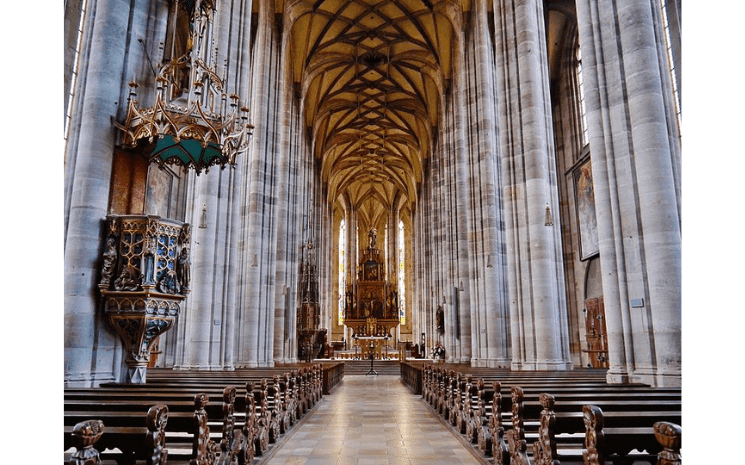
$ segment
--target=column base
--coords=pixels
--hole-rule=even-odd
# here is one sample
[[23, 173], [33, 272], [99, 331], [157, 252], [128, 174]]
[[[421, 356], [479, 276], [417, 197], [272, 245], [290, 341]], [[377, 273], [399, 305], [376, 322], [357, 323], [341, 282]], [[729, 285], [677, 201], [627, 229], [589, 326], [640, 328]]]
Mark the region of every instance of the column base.
[[209, 371], [234, 371], [236, 366], [230, 365], [213, 365], [195, 364], [191, 365], [187, 364], [183, 364], [172, 367], [175, 370], [186, 370]]
[[571, 361], [563, 360], [554, 360], [552, 361], [538, 361], [516, 362], [511, 362], [511, 369], [515, 371], [564, 371], [573, 369], [573, 365]]
[[125, 383], [130, 384], [145, 384], [146, 382], [147, 366], [138, 366], [134, 367], [128, 367], [126, 376]]
[[674, 388], [682, 386], [682, 377], [680, 371], [666, 372], [661, 372], [660, 370], [650, 369], [645, 370], [638, 370], [633, 372], [630, 377], [630, 382], [637, 383], [647, 384], [655, 388], [672, 387]]
[[471, 366], [476, 367], [501, 368], [506, 369], [510, 369], [512, 363], [512, 359], [495, 359], [484, 358], [480, 359], [471, 359]]
[[628, 372], [618, 367], [611, 367], [606, 375], [606, 381], [610, 384], [626, 384], [630, 382], [630, 378]]
[[116, 378], [112, 372], [79, 372], [77, 373], [65, 373], [64, 382], [64, 387], [77, 388], [84, 388], [97, 387], [101, 384], [106, 383], [111, 383], [116, 381]]

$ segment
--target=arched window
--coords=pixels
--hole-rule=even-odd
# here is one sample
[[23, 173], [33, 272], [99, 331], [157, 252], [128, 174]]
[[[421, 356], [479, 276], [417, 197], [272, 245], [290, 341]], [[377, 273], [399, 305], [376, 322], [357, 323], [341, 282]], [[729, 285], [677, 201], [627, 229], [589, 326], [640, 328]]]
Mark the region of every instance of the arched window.
[[582, 145], [585, 146], [589, 143], [585, 101], [584, 86], [582, 71], [582, 63], [581, 50], [578, 42], [576, 48], [576, 73], [578, 97], [577, 95], [579, 105], [580, 115], [582, 141]]
[[69, 82], [67, 91], [66, 106], [65, 110], [64, 139], [67, 140], [69, 136], [73, 110], [73, 102], [75, 94], [75, 87], [78, 75], [78, 68], [82, 41], [83, 33], [83, 27], [86, 19], [87, 1], [83, 0], [81, 3], [81, 7], [79, 20], [77, 30], [74, 50], [72, 54]]
[[343, 325], [346, 299], [345, 300], [346, 288], [346, 278], [345, 261], [347, 244], [346, 237], [346, 224], [344, 219], [342, 218], [339, 229], [339, 287], [338, 320], [339, 326]]
[[663, 23], [668, 65], [673, 89], [674, 97], [675, 110], [679, 129], [681, 125], [681, 105], [677, 79], [678, 73], [676, 72], [675, 59], [673, 52], [672, 40], [671, 37], [670, 24], [668, 16], [667, 2], [664, 0], [659, 1], [661, 5], [662, 19]]
[[399, 256], [398, 265], [398, 305], [400, 324], [405, 325], [405, 278], [405, 249], [404, 228], [404, 224], [400, 220], [398, 230], [398, 258]]

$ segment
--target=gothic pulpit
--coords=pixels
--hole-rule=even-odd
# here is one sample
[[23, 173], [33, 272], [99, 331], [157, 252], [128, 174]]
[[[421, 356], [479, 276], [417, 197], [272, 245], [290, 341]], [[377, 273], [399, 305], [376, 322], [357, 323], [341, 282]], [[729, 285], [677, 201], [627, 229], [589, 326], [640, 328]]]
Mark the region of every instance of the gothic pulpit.
[[156, 340], [173, 326], [180, 312], [180, 305], [190, 291], [191, 274], [188, 247], [190, 239], [190, 225], [152, 215], [111, 215], [107, 217], [108, 226], [102, 261], [101, 281], [98, 286], [103, 299], [103, 310], [113, 330], [117, 332], [123, 342], [128, 370], [125, 382], [135, 384], [145, 383], [147, 370], [151, 357], [151, 349]]

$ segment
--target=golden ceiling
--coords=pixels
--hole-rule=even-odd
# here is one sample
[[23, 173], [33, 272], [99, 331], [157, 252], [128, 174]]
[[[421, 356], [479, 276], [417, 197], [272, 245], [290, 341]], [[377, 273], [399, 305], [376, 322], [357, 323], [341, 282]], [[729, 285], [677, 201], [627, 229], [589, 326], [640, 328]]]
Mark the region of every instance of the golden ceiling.
[[314, 155], [321, 160], [323, 181], [327, 184], [330, 203], [345, 198], [369, 221], [388, 211], [397, 199], [416, 203], [416, 184], [421, 181], [423, 162], [432, 149], [444, 94], [451, 77], [451, 58], [462, 16], [462, 2], [415, 0], [322, 0], [314, 2], [300, 0], [286, 3], [286, 18], [290, 18], [291, 30], [290, 43], [294, 81], [303, 101], [304, 122], [312, 138]]
[[[289, 29], [289, 48], [291, 56], [293, 81], [303, 105], [302, 110], [307, 132], [312, 139], [314, 155], [321, 161], [323, 181], [328, 185], [328, 202], [337, 203], [342, 199], [358, 211], [363, 225], [374, 225], [401, 201], [411, 206], [416, 203], [417, 185], [421, 181], [424, 162], [433, 149], [444, 99], [452, 78], [452, 55], [462, 41], [464, 13], [471, 9], [470, 1], [448, 0], [316, 0], [275, 0], [276, 13], [285, 13], [285, 30]], [[555, 62], [557, 40], [565, 26], [564, 17], [573, 7], [572, 0], [551, 0], [549, 6], [547, 37], [551, 62]], [[486, 7], [491, 10], [493, 1], [487, 0]]]

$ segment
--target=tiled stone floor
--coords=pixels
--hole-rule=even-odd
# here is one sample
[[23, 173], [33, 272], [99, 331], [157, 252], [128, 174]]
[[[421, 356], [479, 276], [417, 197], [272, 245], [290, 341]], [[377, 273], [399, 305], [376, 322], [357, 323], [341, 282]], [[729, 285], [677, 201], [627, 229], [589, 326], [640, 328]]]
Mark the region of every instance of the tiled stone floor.
[[276, 450], [270, 449], [261, 464], [284, 465], [452, 465], [489, 463], [482, 459], [478, 459], [438, 418], [419, 395], [413, 394], [400, 380], [399, 376], [347, 375], [339, 386], [329, 395], [325, 396], [302, 422], [294, 427], [283, 440], [276, 445]]

